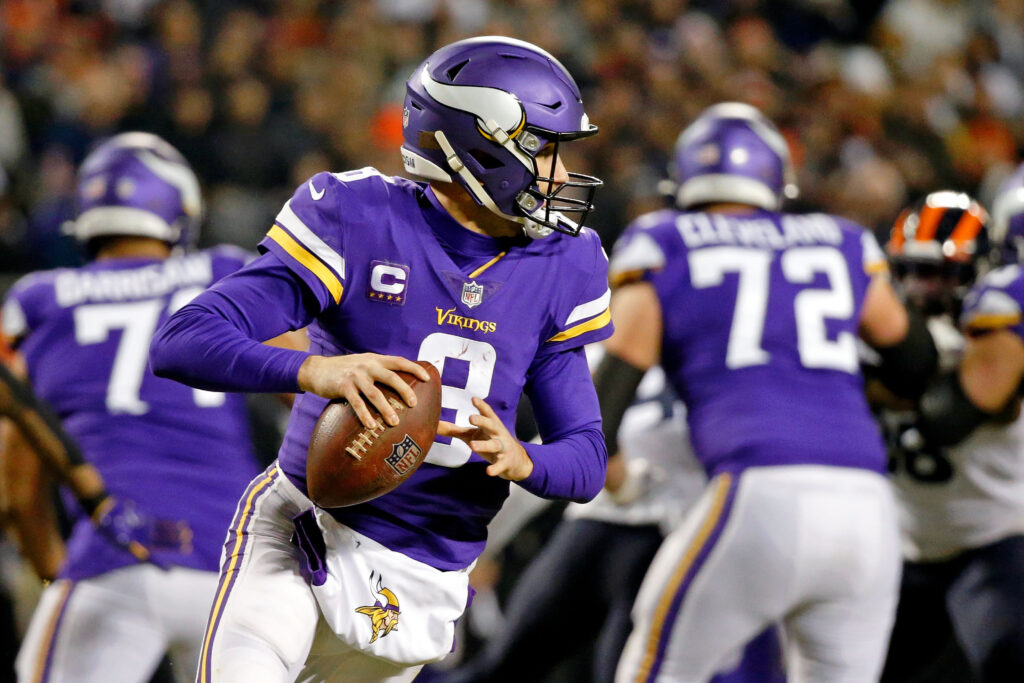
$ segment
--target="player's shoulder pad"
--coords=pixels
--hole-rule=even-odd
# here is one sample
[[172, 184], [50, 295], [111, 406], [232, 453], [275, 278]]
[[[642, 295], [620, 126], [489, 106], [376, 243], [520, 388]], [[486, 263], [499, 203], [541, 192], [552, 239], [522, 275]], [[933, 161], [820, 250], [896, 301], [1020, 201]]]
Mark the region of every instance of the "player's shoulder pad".
[[609, 271], [610, 282], [614, 285], [619, 285], [640, 279], [646, 273], [660, 270], [665, 267], [667, 246], [671, 243], [669, 237], [674, 229], [674, 220], [680, 213], [667, 209], [642, 215], [629, 224], [614, 245]]
[[561, 271], [565, 287], [560, 289], [565, 295], [555, 297], [552, 311], [554, 328], [545, 343], [549, 348], [581, 346], [610, 336], [612, 330], [609, 307], [611, 294], [608, 284], [608, 257], [604, 250], [599, 236], [592, 230], [584, 228], [577, 237], [559, 236], [566, 248], [560, 261], [564, 265]]
[[837, 226], [840, 231], [840, 243], [844, 245], [850, 245], [849, 250], [859, 250], [864, 271], [869, 276], [889, 273], [888, 259], [873, 232], [866, 227], [846, 217], [830, 214], [807, 214], [811, 216], [818, 216], [826, 219]]
[[218, 280], [242, 268], [256, 258], [256, 254], [236, 245], [222, 244], [203, 250], [211, 262], [214, 281]]
[[67, 268], [39, 271], [22, 276], [10, 288], [5, 295], [0, 313], [0, 326], [2, 326], [2, 333], [8, 342], [12, 343], [28, 334], [48, 312], [55, 297], [54, 284], [59, 274], [72, 270]]
[[1019, 265], [1014, 264], [995, 269], [989, 272], [976, 283], [965, 299], [961, 319], [961, 325], [967, 332], [976, 334], [998, 329], [1013, 327], [1019, 325], [1024, 317], [1024, 269]]
[[[567, 257], [563, 259], [566, 265], [581, 277], [589, 278], [595, 267], [599, 267], [606, 270], [608, 258], [605, 252], [599, 235], [592, 229], [584, 227], [576, 237], [555, 233], [551, 236], [564, 241], [566, 247]], [[540, 246], [544, 247], [542, 239]]]
[[372, 214], [389, 201], [393, 192], [400, 188], [405, 189], [405, 183], [401, 183], [402, 179], [384, 175], [372, 167], [339, 173], [319, 172], [297, 188], [278, 216], [278, 222], [289, 223], [293, 215], [311, 231], [325, 238], [333, 231], [343, 229], [351, 223], [358, 223], [360, 217]]

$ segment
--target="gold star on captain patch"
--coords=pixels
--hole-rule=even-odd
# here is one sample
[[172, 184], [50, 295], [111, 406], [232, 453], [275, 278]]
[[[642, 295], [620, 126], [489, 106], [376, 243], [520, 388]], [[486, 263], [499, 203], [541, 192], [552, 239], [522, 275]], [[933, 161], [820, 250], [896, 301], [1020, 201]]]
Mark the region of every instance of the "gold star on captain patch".
[[401, 301], [402, 299], [402, 297], [400, 296], [396, 296], [395, 299], [397, 301]]
[[393, 299], [394, 298], [391, 294], [387, 295], [387, 298], [389, 301]]

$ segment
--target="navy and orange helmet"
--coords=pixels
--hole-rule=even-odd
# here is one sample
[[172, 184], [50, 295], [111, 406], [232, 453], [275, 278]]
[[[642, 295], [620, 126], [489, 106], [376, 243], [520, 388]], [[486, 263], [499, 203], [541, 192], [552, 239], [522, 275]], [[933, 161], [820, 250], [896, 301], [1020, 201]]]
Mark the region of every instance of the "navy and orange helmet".
[[926, 313], [955, 312], [967, 290], [988, 260], [990, 249], [988, 231], [989, 214], [979, 202], [966, 193], [945, 190], [930, 193], [922, 200], [902, 212], [893, 225], [887, 247], [896, 280], [900, 284], [908, 303], [921, 307]]

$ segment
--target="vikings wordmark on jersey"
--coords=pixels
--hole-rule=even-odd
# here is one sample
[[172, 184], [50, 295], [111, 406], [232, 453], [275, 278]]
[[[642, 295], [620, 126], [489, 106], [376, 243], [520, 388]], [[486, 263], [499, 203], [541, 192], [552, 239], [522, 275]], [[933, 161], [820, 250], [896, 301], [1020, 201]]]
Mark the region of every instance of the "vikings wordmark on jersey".
[[[554, 353], [605, 338], [611, 330], [605, 256], [597, 236], [587, 229], [576, 239], [556, 233], [538, 242], [516, 237], [507, 243], [467, 231], [442, 209], [426, 185], [383, 175], [369, 168], [341, 174], [320, 173], [310, 181], [323, 195], [317, 198], [303, 184], [282, 210], [260, 248], [273, 254], [306, 284], [319, 303], [319, 313], [309, 328], [311, 352], [326, 355], [368, 352], [392, 354], [433, 363], [442, 376], [442, 419], [464, 426], [475, 412], [472, 397], [485, 398], [505, 424], [513, 424], [515, 409], [534, 365]], [[332, 510], [331, 515], [351, 528], [437, 568], [454, 569], [468, 566], [484, 547], [484, 527], [507, 495], [508, 482], [484, 474], [487, 463], [460, 441], [440, 437], [432, 446], [423, 466], [394, 492], [365, 504]], [[304, 490], [306, 450], [311, 430], [326, 400], [308, 393], [298, 397], [280, 454], [281, 470]], [[444, 245], [458, 242], [462, 261], [445, 250]], [[420, 520], [415, 529], [400, 521], [404, 516]]]

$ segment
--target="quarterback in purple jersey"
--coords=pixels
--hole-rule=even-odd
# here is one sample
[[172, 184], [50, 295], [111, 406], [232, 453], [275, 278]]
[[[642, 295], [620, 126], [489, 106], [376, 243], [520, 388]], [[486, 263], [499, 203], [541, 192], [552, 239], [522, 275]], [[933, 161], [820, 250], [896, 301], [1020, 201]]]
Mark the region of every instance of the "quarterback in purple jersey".
[[[596, 234], [582, 227], [598, 179], [565, 171], [559, 146], [593, 134], [575, 80], [555, 58], [528, 42], [483, 36], [442, 47], [415, 70], [407, 83], [402, 159], [415, 181], [382, 175], [374, 169], [318, 174], [299, 187], [259, 246], [264, 255], [178, 311], [158, 333], [150, 358], [156, 372], [207, 389], [304, 392], [295, 403], [278, 462], [251, 483], [235, 518], [205, 641], [198, 681], [411, 680], [425, 663], [446, 657], [468, 597], [468, 572], [486, 543], [486, 526], [507, 496], [510, 480], [543, 497], [587, 500], [603, 485], [606, 459], [599, 409], [582, 346], [611, 334], [607, 261]], [[441, 372], [442, 426], [424, 464], [397, 490], [367, 503], [324, 511], [306, 496], [305, 459], [313, 424], [329, 399], [345, 397], [365, 424], [372, 424], [367, 401], [392, 423], [396, 416], [372, 382], [390, 385], [410, 402], [415, 399], [395, 370], [426, 375], [412, 360], [428, 360]], [[523, 390], [532, 398], [544, 444], [521, 444], [508, 429]], [[264, 349], [252, 341], [309, 324], [310, 353]]]
[[631, 225], [616, 246], [611, 265], [616, 332], [605, 344], [609, 355], [595, 373], [608, 435], [621, 420], [620, 398], [633, 391], [642, 371], [659, 363], [686, 405], [694, 453], [711, 477], [705, 495], [662, 546], [645, 579], [633, 610], [634, 628], [619, 664], [617, 681], [705, 681], [748, 640], [776, 621], [786, 631], [788, 675], [807, 681], [869, 681], [879, 673], [894, 612], [900, 565], [897, 524], [880, 435], [866, 404], [858, 363], [857, 335], [884, 348], [904, 341], [909, 319], [886, 278], [884, 255], [869, 232], [841, 218], [822, 214], [794, 215], [777, 211], [793, 175], [785, 141], [774, 125], [752, 106], [726, 102], [709, 108], [680, 135], [674, 157], [678, 209], [646, 214]]
[[[247, 410], [242, 396], [195, 390], [153, 375], [146, 367], [150, 340], [160, 322], [210, 284], [241, 267], [248, 256], [232, 247], [191, 252], [201, 210], [199, 184], [184, 158], [164, 140], [145, 132], [116, 135], [96, 148], [81, 165], [77, 188], [79, 215], [71, 229], [91, 258], [85, 267], [34, 273], [15, 284], [4, 302], [3, 330], [18, 352], [35, 392], [51, 405], [89, 463], [101, 473], [107, 490], [94, 501], [65, 500], [75, 522], [65, 552], [53, 523], [20, 529], [45, 556], [35, 566], [60, 565], [56, 580], [44, 592], [18, 657], [17, 668], [21, 680], [147, 681], [167, 651], [178, 670], [190, 670], [196, 663], [208, 602], [214, 594], [224, 527], [230, 520], [238, 494], [259, 469], [249, 442]], [[42, 487], [35, 495], [36, 504], [45, 507], [48, 495]], [[26, 455], [8, 447], [5, 457], [26, 460]], [[146, 549], [144, 554], [128, 552], [124, 546]]]

